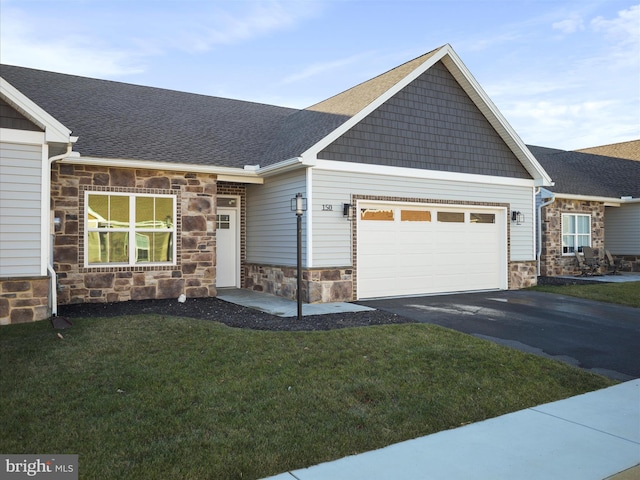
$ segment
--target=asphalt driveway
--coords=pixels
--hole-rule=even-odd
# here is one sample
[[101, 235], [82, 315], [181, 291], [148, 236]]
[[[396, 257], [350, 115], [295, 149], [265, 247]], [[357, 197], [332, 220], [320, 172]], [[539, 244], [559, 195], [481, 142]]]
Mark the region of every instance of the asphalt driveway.
[[446, 295], [380, 299], [357, 302], [363, 305], [390, 312], [421, 322], [432, 323], [525, 351], [555, 359], [620, 380], [628, 380], [640, 377], [640, 309], [540, 292], [518, 290]]

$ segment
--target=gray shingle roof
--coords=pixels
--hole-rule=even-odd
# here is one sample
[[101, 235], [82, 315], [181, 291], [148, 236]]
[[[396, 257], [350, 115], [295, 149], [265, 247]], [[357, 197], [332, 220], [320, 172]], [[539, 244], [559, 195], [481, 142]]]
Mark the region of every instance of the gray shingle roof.
[[243, 101], [187, 93], [11, 66], [1, 65], [0, 75], [16, 88], [72, 131], [79, 139], [74, 148], [84, 156], [176, 162], [191, 164], [239, 167], [258, 163], [285, 118], [299, 110]]
[[535, 146], [528, 146], [529, 149], [555, 182], [555, 186], [547, 188], [556, 193], [617, 198], [625, 196], [640, 197], [640, 162], [613, 157], [553, 149]]

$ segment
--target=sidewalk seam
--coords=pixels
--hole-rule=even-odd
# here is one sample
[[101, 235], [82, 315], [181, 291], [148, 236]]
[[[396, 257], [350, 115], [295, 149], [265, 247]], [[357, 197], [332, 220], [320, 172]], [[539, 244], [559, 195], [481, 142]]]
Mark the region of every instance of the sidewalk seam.
[[546, 415], [563, 421], [569, 423], [583, 427], [606, 435], [623, 440], [636, 445], [640, 445], [640, 442], [604, 431], [587, 425], [558, 416], [550, 413], [538, 410], [534, 407], [528, 409], [537, 413]]

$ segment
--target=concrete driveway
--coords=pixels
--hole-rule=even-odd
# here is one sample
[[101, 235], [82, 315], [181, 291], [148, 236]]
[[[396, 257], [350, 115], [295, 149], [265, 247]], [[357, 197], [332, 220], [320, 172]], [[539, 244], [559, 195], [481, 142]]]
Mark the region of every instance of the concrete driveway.
[[456, 330], [524, 351], [555, 359], [623, 381], [640, 377], [640, 309], [580, 299], [566, 296], [521, 290], [517, 291], [505, 291], [368, 300], [357, 303], [378, 309], [391, 312], [422, 322], [435, 324]]

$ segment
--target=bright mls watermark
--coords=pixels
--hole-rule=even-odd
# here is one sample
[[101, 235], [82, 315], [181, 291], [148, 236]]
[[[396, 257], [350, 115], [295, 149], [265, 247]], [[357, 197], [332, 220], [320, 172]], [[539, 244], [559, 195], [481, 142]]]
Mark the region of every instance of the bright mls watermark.
[[78, 455], [12, 455], [0, 454], [0, 478], [9, 480], [18, 479], [36, 479], [59, 480], [78, 480]]

